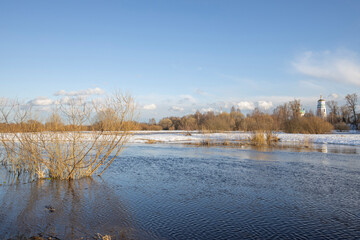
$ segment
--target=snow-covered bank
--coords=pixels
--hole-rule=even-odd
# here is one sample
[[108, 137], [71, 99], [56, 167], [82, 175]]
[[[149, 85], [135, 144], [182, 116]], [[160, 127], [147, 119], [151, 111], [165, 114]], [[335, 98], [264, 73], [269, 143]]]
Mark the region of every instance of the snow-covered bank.
[[[203, 133], [196, 131], [135, 131], [129, 138], [129, 143], [154, 143], [158, 142], [167, 143], [199, 143], [203, 141], [209, 141], [217, 143], [244, 141], [248, 140], [252, 137], [252, 133], [240, 132]], [[287, 143], [303, 143], [328, 144], [349, 145], [360, 146], [360, 132], [355, 133], [343, 133], [321, 134], [300, 134], [278, 133], [273, 134], [280, 139], [280, 142]], [[33, 141], [46, 141], [53, 140], [53, 134], [48, 133], [23, 133], [28, 136], [27, 138]], [[98, 136], [93, 132], [80, 132], [78, 140], [81, 141], [93, 141]], [[56, 132], [57, 140], [66, 142], [72, 139], [72, 133], [70, 132], [64, 133]], [[18, 143], [20, 134], [5, 133], [1, 135], [1, 139], [5, 140], [12, 140]], [[99, 140], [108, 141], [110, 135], [111, 137], [111, 132], [110, 132], [100, 136]]]
[[[130, 143], [145, 143], [152, 142], [175, 143], [193, 143], [200, 142], [206, 140], [219, 141], [233, 141], [246, 140], [251, 137], [251, 133], [238, 132], [208, 133], [204, 134], [194, 131], [189, 132], [183, 131], [138, 131], [130, 138]], [[274, 134], [279, 138], [281, 142], [293, 143], [300, 142], [310, 142], [318, 144], [328, 144], [351, 145], [360, 145], [360, 133], [344, 133], [322, 134], [298, 134], [278, 133]]]

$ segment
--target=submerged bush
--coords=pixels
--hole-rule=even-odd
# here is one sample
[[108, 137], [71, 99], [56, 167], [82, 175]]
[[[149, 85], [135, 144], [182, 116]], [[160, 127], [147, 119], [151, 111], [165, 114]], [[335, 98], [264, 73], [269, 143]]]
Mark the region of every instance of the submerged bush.
[[33, 106], [21, 104], [15, 101], [3, 101], [0, 105], [0, 121], [5, 126], [0, 133], [0, 140], [2, 144], [4, 153], [2, 157], [2, 162], [8, 170], [18, 175], [27, 173], [36, 178], [49, 178], [72, 179], [90, 176], [96, 173], [102, 174], [123, 150], [130, 137], [131, 122], [134, 116], [134, 101], [129, 95], [115, 94], [102, 102], [86, 101], [82, 99], [71, 99], [65, 104], [58, 104], [56, 109], [50, 115], [50, 119], [55, 120], [48, 123], [46, 129], [29, 129], [28, 121], [39, 122], [33, 120], [34, 116]]

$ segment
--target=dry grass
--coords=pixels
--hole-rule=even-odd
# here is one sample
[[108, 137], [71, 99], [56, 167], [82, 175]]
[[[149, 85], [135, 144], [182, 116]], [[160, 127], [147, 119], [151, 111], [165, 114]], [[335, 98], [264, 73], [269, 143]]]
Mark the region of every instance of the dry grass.
[[141, 138], [138, 140], [142, 140], [147, 144], [153, 144], [159, 143], [163, 142], [158, 140], [152, 139]]
[[281, 140], [275, 135], [274, 135], [272, 131], [267, 131], [266, 134], [266, 143], [269, 145], [275, 144], [279, 142]]
[[256, 131], [256, 133], [255, 131], [251, 137], [250, 142], [254, 145], [265, 145], [266, 143], [265, 135], [264, 132], [260, 131]]
[[279, 142], [281, 140], [275, 135], [274, 135], [272, 131], [267, 131], [265, 132], [261, 131], [258, 131], [254, 132], [250, 139], [250, 143], [253, 145], [273, 145]]
[[216, 141], [209, 139], [205, 139], [199, 142], [191, 143], [188, 144], [193, 144], [199, 146], [203, 146], [207, 147], [214, 146], [237, 146], [238, 144], [237, 142], [233, 142], [226, 140], [220, 141]]
[[96, 239], [101, 240], [111, 240], [111, 236], [109, 235], [103, 235], [99, 233], [97, 233]]
[[230, 140], [229, 142], [226, 138], [222, 143], [222, 145], [227, 146], [231, 145], [230, 144]]
[[146, 142], [148, 144], [155, 144], [160, 142], [162, 142], [157, 140], [151, 139], [147, 139]]
[[202, 127], [200, 133], [205, 135], [206, 134], [210, 134], [211, 132], [211, 131], [204, 127]]
[[205, 139], [197, 143], [198, 145], [203, 146], [208, 146], [215, 145], [213, 141], [212, 141], [208, 138], [206, 139]]

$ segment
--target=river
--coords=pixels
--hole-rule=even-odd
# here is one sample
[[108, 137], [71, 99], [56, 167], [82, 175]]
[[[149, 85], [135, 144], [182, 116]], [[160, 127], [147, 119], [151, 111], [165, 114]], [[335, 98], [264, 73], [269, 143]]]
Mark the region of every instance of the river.
[[6, 173], [1, 174], [0, 201], [0, 239], [19, 239], [33, 236], [56, 237], [60, 239], [95, 239], [100, 236], [110, 235], [114, 239], [360, 239], [360, 155], [357, 147], [341, 146], [318, 147], [308, 151], [297, 151], [290, 149], [263, 149], [220, 147], [199, 147], [191, 145], [171, 144], [131, 144], [125, 151], [102, 176], [71, 181], [41, 180], [33, 182], [12, 182]]

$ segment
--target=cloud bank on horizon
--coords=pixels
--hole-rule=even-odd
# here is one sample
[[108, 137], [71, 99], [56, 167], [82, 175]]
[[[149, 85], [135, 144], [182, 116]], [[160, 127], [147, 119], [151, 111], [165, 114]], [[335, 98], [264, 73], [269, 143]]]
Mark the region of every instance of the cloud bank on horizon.
[[56, 99], [53, 99], [49, 97], [43, 96], [39, 96], [31, 100], [27, 101], [27, 104], [29, 104], [33, 106], [44, 106], [42, 107], [60, 104], [65, 104], [74, 99], [81, 100], [86, 100], [91, 98], [96, 95], [101, 95], [105, 94], [105, 90], [97, 87], [92, 89], [91, 88], [85, 89], [87, 90], [71, 91], [68, 92], [64, 90], [57, 91], [52, 95], [56, 97]]
[[85, 90], [73, 91], [69, 91], [69, 92], [64, 90], [56, 91], [58, 92], [54, 93], [54, 96], [73, 96], [71, 97], [78, 96], [86, 96], [97, 95], [101, 95], [105, 93], [106, 92], [102, 89], [97, 87], [92, 89], [90, 88]]

